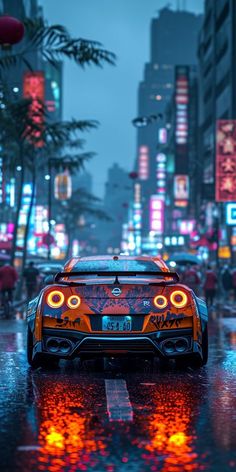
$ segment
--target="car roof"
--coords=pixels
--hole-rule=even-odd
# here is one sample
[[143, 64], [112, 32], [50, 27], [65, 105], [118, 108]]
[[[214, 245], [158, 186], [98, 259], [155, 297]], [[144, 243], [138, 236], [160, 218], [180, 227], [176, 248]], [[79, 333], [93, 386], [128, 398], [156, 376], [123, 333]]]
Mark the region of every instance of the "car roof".
[[89, 261], [87, 262], [95, 261], [93, 262], [100, 261], [111, 261], [115, 260], [134, 261], [147, 261], [155, 263], [159, 268], [165, 271], [169, 270], [166, 264], [161, 257], [157, 256], [138, 256], [116, 255], [102, 255], [100, 256], [75, 257], [72, 258], [68, 261], [67, 262], [64, 267], [65, 270], [72, 270], [75, 265], [80, 262], [84, 262]]

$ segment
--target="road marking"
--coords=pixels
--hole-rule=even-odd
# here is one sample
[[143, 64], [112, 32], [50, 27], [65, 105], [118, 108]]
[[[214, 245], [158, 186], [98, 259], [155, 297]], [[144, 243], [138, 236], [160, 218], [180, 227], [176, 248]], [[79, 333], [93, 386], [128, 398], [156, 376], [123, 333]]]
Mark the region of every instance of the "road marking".
[[150, 386], [154, 386], [157, 384], [155, 383], [147, 382], [144, 382], [140, 383], [140, 385]]
[[109, 421], [133, 421], [133, 411], [132, 406], [130, 402], [129, 395], [127, 388], [126, 381], [122, 379], [106, 379], [105, 382], [106, 396], [107, 406], [107, 410], [109, 418]]
[[40, 449], [40, 446], [34, 445], [25, 445], [21, 446], [18, 446], [17, 449], [18, 451], [22, 451], [24, 452], [38, 450]]

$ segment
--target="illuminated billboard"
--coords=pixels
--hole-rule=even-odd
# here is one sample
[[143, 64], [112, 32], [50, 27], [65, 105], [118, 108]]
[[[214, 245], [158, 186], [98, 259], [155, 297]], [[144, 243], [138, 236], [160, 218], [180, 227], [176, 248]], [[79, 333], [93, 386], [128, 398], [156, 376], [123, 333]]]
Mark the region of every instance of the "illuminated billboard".
[[174, 178], [174, 191], [175, 205], [181, 207], [183, 207], [187, 206], [189, 197], [189, 176], [185, 175], [175, 175]]
[[175, 165], [177, 173], [187, 173], [188, 165], [188, 138], [189, 132], [188, 128], [189, 116], [188, 106], [189, 100], [189, 66], [176, 66], [175, 71], [175, 157]]
[[40, 139], [41, 135], [40, 129], [44, 129], [43, 128], [44, 115], [42, 109], [42, 105], [45, 99], [45, 82], [44, 73], [40, 71], [34, 72], [27, 72], [24, 74], [23, 87], [23, 94], [24, 98], [28, 98], [32, 100], [30, 108], [30, 116], [32, 120], [39, 128], [39, 129], [32, 131], [32, 141], [35, 142], [35, 146], [40, 147], [44, 146], [43, 140]]
[[3, 159], [4, 158], [0, 157], [0, 204], [3, 203], [3, 193], [4, 195], [3, 186]]
[[236, 201], [236, 120], [217, 120], [216, 137], [216, 202], [232, 202]]
[[166, 163], [167, 159], [165, 154], [163, 153], [158, 153], [156, 157], [156, 183], [157, 187], [156, 190], [158, 195], [162, 195], [164, 199], [164, 197], [166, 192]]
[[140, 180], [147, 180], [149, 176], [149, 149], [148, 147], [143, 145], [139, 147], [138, 169], [138, 175]]
[[160, 128], [158, 131], [158, 140], [160, 144], [166, 144], [167, 142], [167, 132], [166, 128]]
[[152, 195], [150, 198], [150, 231], [152, 231], [159, 235], [163, 234], [164, 228], [164, 200], [158, 195]]

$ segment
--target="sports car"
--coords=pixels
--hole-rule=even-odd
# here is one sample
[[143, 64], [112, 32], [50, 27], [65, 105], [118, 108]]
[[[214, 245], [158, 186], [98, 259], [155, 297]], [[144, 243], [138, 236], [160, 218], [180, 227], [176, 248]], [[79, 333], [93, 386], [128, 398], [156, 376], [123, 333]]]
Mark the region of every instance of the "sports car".
[[29, 303], [27, 313], [27, 354], [29, 365], [36, 367], [52, 361], [56, 363], [61, 359], [88, 358], [102, 356], [134, 355], [144, 357], [158, 357], [162, 359], [174, 359], [198, 367], [206, 364], [208, 355], [208, 314], [205, 302], [197, 297], [191, 289], [179, 283], [178, 274], [170, 271], [163, 260], [157, 257], [101, 256], [100, 257], [72, 258], [55, 277], [48, 278], [48, 283], [36, 298]]

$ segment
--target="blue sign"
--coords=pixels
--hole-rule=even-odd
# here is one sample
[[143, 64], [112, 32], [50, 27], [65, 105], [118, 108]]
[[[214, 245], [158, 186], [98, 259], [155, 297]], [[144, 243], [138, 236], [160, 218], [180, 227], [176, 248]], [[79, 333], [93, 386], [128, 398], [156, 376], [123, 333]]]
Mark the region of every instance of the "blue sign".
[[226, 208], [226, 224], [229, 225], [235, 225], [236, 227], [236, 203], [227, 203]]

